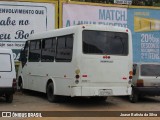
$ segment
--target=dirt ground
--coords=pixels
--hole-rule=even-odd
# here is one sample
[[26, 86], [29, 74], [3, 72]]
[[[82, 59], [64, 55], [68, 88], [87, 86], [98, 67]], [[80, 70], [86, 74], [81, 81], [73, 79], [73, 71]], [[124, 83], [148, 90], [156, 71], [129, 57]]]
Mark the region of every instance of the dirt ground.
[[[5, 119], [10, 120], [18, 120], [16, 119], [23, 120], [62, 120], [60, 119], [67, 120], [91, 120], [89, 119], [96, 120], [107, 120], [105, 119], [113, 120], [117, 120], [115, 119], [122, 120], [122, 119], [133, 120], [137, 119], [144, 120], [151, 120], [160, 119], [160, 117], [114, 117], [114, 114], [112, 117], [102, 116], [95, 117], [95, 114], [97, 114], [101, 111], [106, 111], [104, 112], [111, 111], [119, 111], [123, 113], [130, 111], [139, 112], [148, 111], [154, 112], [152, 113], [159, 112], [160, 115], [160, 97], [146, 97], [140, 100], [139, 102], [135, 103], [130, 103], [128, 99], [128, 97], [110, 97], [105, 101], [97, 101], [86, 98], [66, 98], [64, 102], [58, 103], [51, 103], [47, 101], [46, 96], [45, 94], [34, 92], [26, 91], [28, 92], [23, 93], [17, 92], [14, 96], [14, 98], [13, 103], [10, 104], [5, 102], [4, 98], [0, 98], [0, 111], [16, 111], [21, 112], [28, 111], [26, 112], [43, 111], [52, 111], [54, 112], [59, 111], [60, 114], [62, 112], [59, 117], [53, 117], [53, 115], [48, 117], [38, 118], [0, 118], [0, 119], [5, 120]], [[74, 111], [73, 113], [76, 111], [79, 115], [75, 117], [76, 116], [71, 116], [71, 117], [63, 115], [63, 112], [65, 113], [67, 112], [65, 111]], [[90, 116], [84, 117], [83, 114], [90, 114], [91, 111], [94, 111]]]

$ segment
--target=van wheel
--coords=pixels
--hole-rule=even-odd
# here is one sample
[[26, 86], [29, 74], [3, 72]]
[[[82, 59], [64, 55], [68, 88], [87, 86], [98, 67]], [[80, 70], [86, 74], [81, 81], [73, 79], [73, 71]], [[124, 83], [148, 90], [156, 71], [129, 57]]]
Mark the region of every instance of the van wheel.
[[132, 93], [129, 97], [130, 102], [135, 103], [138, 101], [138, 94], [135, 93], [133, 89], [132, 92]]
[[5, 96], [7, 104], [8, 103], [12, 103], [13, 99], [13, 94], [6, 94]]
[[58, 102], [58, 96], [54, 95], [54, 86], [52, 82], [48, 84], [46, 92], [47, 93], [47, 97], [49, 102]]

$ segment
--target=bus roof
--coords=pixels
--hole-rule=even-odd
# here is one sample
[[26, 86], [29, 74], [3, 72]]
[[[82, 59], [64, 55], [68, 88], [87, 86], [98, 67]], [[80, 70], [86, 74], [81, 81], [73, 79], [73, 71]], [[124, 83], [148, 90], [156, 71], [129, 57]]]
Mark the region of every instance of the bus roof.
[[63, 31], [63, 33], [71, 31], [71, 32], [75, 32], [77, 30], [84, 29], [97, 30], [112, 31], [126, 32], [126, 29], [129, 33], [131, 31], [127, 28], [115, 26], [103, 25], [93, 25], [89, 24], [91, 25], [77, 25], [63, 28], [57, 29], [46, 31], [43, 32], [30, 35], [31, 36], [27, 39], [30, 40], [42, 39], [44, 38], [58, 36], [62, 34], [58, 31], [62, 31], [61, 32]]

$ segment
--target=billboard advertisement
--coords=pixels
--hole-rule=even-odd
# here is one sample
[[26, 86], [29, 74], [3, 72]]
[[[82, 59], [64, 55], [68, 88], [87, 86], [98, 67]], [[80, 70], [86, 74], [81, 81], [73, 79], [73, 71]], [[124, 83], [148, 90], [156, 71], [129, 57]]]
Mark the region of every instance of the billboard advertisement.
[[160, 19], [159, 12], [160, 14], [160, 9], [149, 9], [145, 8], [141, 9], [142, 8], [134, 9], [135, 8], [131, 9], [132, 8], [128, 9], [128, 26], [131, 30], [133, 35], [133, 58], [134, 62], [160, 62]]
[[109, 6], [105, 6], [90, 4], [92, 5], [84, 4], [80, 4], [62, 3], [62, 22], [61, 26], [64, 27], [80, 24], [91, 24], [112, 25], [116, 26], [127, 27], [132, 31], [133, 41], [133, 61], [136, 62], [160, 62], [160, 17], [159, 12], [160, 14], [160, 9], [148, 8], [142, 7], [144, 8], [136, 7], [131, 7], [125, 8], [127, 7]]
[[118, 26], [127, 27], [127, 8], [108, 7], [98, 6], [87, 5], [77, 4], [69, 4], [63, 3], [62, 22], [63, 20], [62, 27], [65, 27], [80, 24], [94, 24], [107, 25], [111, 25]]
[[22, 47], [23, 47], [25, 42], [29, 36], [30, 35], [36, 33], [53, 29], [55, 29], [56, 25], [55, 24], [56, 17], [55, 13], [55, 8], [56, 8], [55, 4], [51, 3], [46, 3], [26, 2], [14, 2], [0, 1], [0, 29], [0, 48], [8, 48], [13, 50], [14, 54], [14, 59], [17, 60], [18, 60], [20, 51]]

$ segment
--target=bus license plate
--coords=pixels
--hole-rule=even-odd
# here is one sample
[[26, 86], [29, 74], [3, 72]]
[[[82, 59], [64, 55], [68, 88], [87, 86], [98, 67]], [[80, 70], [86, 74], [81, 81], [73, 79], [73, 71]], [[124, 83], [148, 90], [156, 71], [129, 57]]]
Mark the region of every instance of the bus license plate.
[[100, 90], [99, 91], [99, 96], [108, 96], [112, 95], [112, 90], [108, 89], [102, 89]]

